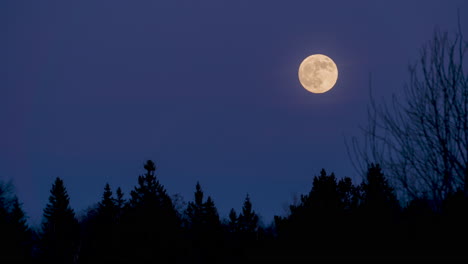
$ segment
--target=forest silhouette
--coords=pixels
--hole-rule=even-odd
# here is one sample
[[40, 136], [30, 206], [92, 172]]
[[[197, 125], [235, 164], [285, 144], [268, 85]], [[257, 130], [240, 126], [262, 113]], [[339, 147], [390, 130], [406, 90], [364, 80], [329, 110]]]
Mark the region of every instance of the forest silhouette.
[[[0, 263], [206, 263], [242, 263], [247, 261], [266, 260], [468, 260], [468, 86], [468, 77], [462, 65], [468, 46], [459, 32], [452, 41], [444, 34], [436, 33], [433, 40], [423, 48], [420, 62], [410, 70], [411, 78], [407, 102], [399, 102], [396, 114], [372, 104], [369, 120], [371, 125], [366, 134], [371, 147], [360, 148], [353, 140], [354, 158], [363, 164], [363, 181], [357, 184], [348, 177], [338, 177], [324, 169], [311, 179], [312, 186], [309, 192], [300, 196], [299, 200], [290, 205], [288, 215], [275, 216], [271, 224], [266, 226], [260, 224], [254, 201], [246, 194], [240, 213], [231, 208], [227, 219], [220, 218], [214, 199], [203, 192], [202, 185], [197, 181], [192, 200], [182, 208], [174, 196], [170, 196], [158, 178], [156, 164], [150, 160], [146, 161], [134, 187], [126, 196], [120, 188], [106, 184], [99, 202], [87, 210], [85, 215], [79, 219], [71, 206], [65, 183], [61, 178], [56, 178], [51, 187], [48, 203], [44, 209], [42, 224], [38, 229], [28, 226], [22, 206], [9, 183], [0, 184]], [[376, 127], [391, 135], [390, 140], [380, 137]]]
[[37, 230], [29, 227], [17, 198], [4, 183], [0, 189], [1, 260], [28, 263], [137, 263], [145, 262], [166, 263], [237, 263], [249, 260], [323, 260], [368, 259], [376, 260], [435, 259], [468, 259], [466, 236], [468, 235], [468, 200], [462, 190], [453, 193], [444, 201], [440, 211], [435, 209], [430, 199], [414, 199], [403, 208], [378, 164], [371, 164], [362, 183], [356, 185], [347, 177], [339, 179], [323, 169], [313, 178], [310, 192], [301, 196], [299, 202], [290, 205], [290, 213], [286, 216], [275, 216], [272, 224], [268, 226], [259, 226], [259, 217], [253, 209], [253, 203], [247, 194], [243, 203], [242, 211], [238, 213], [232, 208], [227, 219], [220, 219], [214, 199], [205, 195], [200, 183], [196, 184], [193, 200], [182, 210], [177, 210], [173, 201], [157, 178], [155, 162], [148, 160], [144, 165], [145, 173], [138, 177], [137, 183], [127, 200], [119, 187], [114, 194], [109, 183], [104, 186], [101, 201], [86, 211], [86, 215], [79, 221], [69, 203], [70, 198], [62, 179], [56, 178], [50, 191], [49, 201], [45, 209], [41, 228]]

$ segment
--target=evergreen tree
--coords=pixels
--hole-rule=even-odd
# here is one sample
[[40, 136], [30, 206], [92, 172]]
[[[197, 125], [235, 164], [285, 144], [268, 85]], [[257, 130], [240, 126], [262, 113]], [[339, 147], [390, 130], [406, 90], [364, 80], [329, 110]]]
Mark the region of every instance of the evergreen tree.
[[7, 195], [7, 191], [4, 184], [0, 182], [0, 234], [2, 234], [0, 237], [0, 256], [4, 256], [6, 257], [2, 257], [4, 261], [9, 260], [10, 257], [8, 256], [9, 252], [10, 251], [8, 247], [10, 243], [10, 237], [7, 235], [2, 235], [4, 234], [8, 234], [9, 230], [9, 203]]
[[218, 229], [220, 226], [220, 221], [218, 212], [213, 200], [210, 196], [208, 196], [207, 200], [204, 204], [204, 216], [206, 224], [206, 225], [212, 229]]
[[347, 177], [344, 178], [338, 181], [337, 188], [338, 194], [340, 198], [341, 207], [347, 211], [347, 212], [351, 212], [356, 209], [359, 205], [361, 200], [360, 188], [356, 186], [353, 185], [352, 182], [351, 178]]
[[195, 229], [199, 228], [203, 225], [204, 217], [204, 207], [203, 198], [204, 194], [199, 183], [200, 182], [197, 182], [196, 187], [196, 192], [195, 190], [194, 197], [195, 197], [193, 202], [189, 202], [187, 206], [186, 213], [189, 223], [191, 229]]
[[192, 229], [209, 229], [216, 228], [220, 226], [220, 222], [218, 213], [216, 208], [214, 202], [209, 195], [205, 203], [203, 199], [204, 194], [199, 183], [197, 181], [195, 195], [194, 193], [195, 198], [193, 202], [189, 202], [187, 207], [186, 212], [190, 225]]
[[41, 243], [41, 260], [48, 263], [74, 263], [77, 257], [77, 243], [79, 228], [77, 220], [75, 218], [75, 214], [69, 203], [69, 197], [63, 182], [60, 178], [56, 178], [54, 183], [50, 192], [49, 202], [44, 210], [44, 219], [42, 224]]
[[238, 220], [239, 231], [245, 235], [251, 237], [257, 232], [258, 228], [258, 216], [252, 208], [252, 203], [251, 203], [249, 195], [247, 193], [242, 209], [242, 213], [239, 215]]
[[17, 256], [18, 259], [29, 260], [31, 256], [32, 244], [32, 234], [27, 224], [26, 218], [25, 214], [17, 197], [15, 196], [12, 202], [12, 207], [9, 218], [10, 225], [10, 232], [12, 235], [12, 239], [11, 243], [13, 247], [11, 253]]
[[320, 224], [316, 221], [327, 223], [337, 217], [344, 207], [343, 201], [344, 202], [352, 197], [342, 196], [351, 192], [345, 189], [348, 183], [345, 179], [341, 184], [341, 190], [339, 190], [335, 175], [334, 174], [328, 175], [324, 169], [322, 169], [319, 176], [314, 177], [311, 191], [306, 195], [301, 195], [300, 202], [299, 204], [290, 206], [291, 215], [288, 217], [291, 222], [291, 233], [297, 233], [292, 229], [302, 229], [297, 231], [298, 235], [300, 233], [306, 234], [312, 232], [312, 228], [317, 228], [310, 223]]
[[108, 182], [106, 185], [104, 188], [104, 192], [102, 195], [102, 200], [99, 204], [99, 209], [102, 211], [106, 211], [113, 210], [115, 207], [115, 202], [113, 197], [112, 199], [112, 191]]
[[186, 214], [188, 219], [189, 235], [194, 253], [195, 257], [198, 262], [208, 262], [215, 261], [215, 259], [221, 249], [222, 241], [221, 225], [217, 209], [212, 199], [209, 195], [205, 203], [203, 199], [204, 194], [198, 181], [196, 185], [196, 190], [194, 194], [194, 201], [187, 204]]
[[362, 199], [360, 207], [360, 224], [359, 229], [363, 230], [357, 238], [363, 240], [359, 243], [364, 245], [369, 250], [369, 254], [388, 254], [387, 251], [395, 245], [391, 242], [400, 238], [397, 227], [400, 207], [393, 189], [388, 182], [381, 169], [379, 164], [371, 164], [368, 169], [365, 179], [361, 185], [362, 195]]
[[342, 209], [341, 199], [340, 195], [338, 191], [338, 187], [335, 175], [332, 172], [331, 175], [327, 175], [325, 170], [323, 168], [319, 177], [314, 177], [312, 190], [310, 194], [310, 201], [315, 210], [322, 214], [336, 214], [338, 210]]
[[110, 185], [106, 183], [101, 201], [98, 204], [92, 215], [89, 216], [84, 223], [84, 231], [83, 238], [84, 242], [81, 249], [80, 260], [81, 263], [91, 263], [94, 261], [98, 261], [105, 262], [115, 260], [116, 250], [114, 246], [115, 242], [118, 209], [115, 200], [112, 195], [112, 191]]
[[98, 212], [101, 217], [107, 218], [107, 220], [111, 222], [114, 220], [116, 212], [116, 207], [117, 207], [115, 199], [112, 196], [112, 192], [109, 184], [107, 182], [104, 189], [104, 191], [101, 202], [98, 205]]
[[144, 165], [146, 173], [138, 177], [138, 185], [130, 192], [131, 197], [122, 220], [123, 236], [122, 238], [124, 247], [121, 253], [125, 255], [122, 257], [132, 261], [152, 261], [156, 260], [164, 262], [171, 260], [175, 257], [180, 236], [179, 230], [180, 226], [180, 220], [174, 207], [171, 199], [167, 193], [163, 185], [157, 180], [155, 175], [156, 167], [153, 161], [149, 160]]
[[119, 186], [116, 191], [116, 198], [115, 203], [118, 209], [123, 209], [123, 208], [125, 204], [125, 199], [123, 198], [124, 194]]
[[24, 211], [23, 211], [16, 195], [12, 194], [12, 186], [9, 184], [0, 184], [0, 263], [19, 262], [26, 263], [31, 261], [31, 252], [32, 246], [31, 241], [32, 237], [32, 233], [26, 222], [26, 217]]
[[[333, 173], [329, 174], [323, 168], [319, 175], [313, 178], [312, 187], [309, 193], [305, 195], [301, 195], [299, 204], [290, 205], [290, 215], [286, 217], [275, 217], [275, 225], [277, 229], [279, 237], [289, 242], [283, 246], [291, 250], [310, 251], [310, 247], [315, 251], [314, 254], [320, 256], [326, 256], [332, 254], [347, 254], [343, 251], [350, 246], [344, 242], [352, 234], [351, 230], [355, 222], [353, 212], [359, 204], [359, 189], [353, 185], [351, 179], [346, 177], [338, 181]], [[309, 241], [309, 244], [298, 243], [295, 241], [305, 241]], [[335, 245], [333, 249], [327, 246], [331, 244]]]
[[146, 174], [138, 177], [138, 185], [131, 192], [130, 207], [134, 209], [142, 209], [143, 211], [150, 212], [147, 210], [152, 209], [159, 210], [169, 214], [175, 213], [171, 199], [167, 193], [163, 185], [159, 183], [155, 175], [156, 167], [153, 161], [149, 160], [144, 164], [144, 169], [146, 170]]
[[233, 233], [234, 233], [238, 231], [238, 218], [236, 213], [234, 209], [235, 208], [231, 208], [230, 212], [228, 218], [229, 216], [228, 227], [228, 232]]
[[388, 182], [387, 178], [383, 174], [379, 164], [371, 164], [368, 169], [365, 181], [361, 184], [362, 194], [362, 206], [365, 210], [373, 213], [374, 214], [382, 214], [386, 215], [394, 213], [394, 211], [399, 209], [399, 203], [397, 199], [393, 189]]

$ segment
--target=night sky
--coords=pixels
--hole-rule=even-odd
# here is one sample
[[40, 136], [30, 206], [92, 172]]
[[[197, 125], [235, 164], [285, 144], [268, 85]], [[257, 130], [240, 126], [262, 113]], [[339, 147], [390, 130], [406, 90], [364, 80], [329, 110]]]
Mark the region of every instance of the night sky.
[[[270, 224], [274, 214], [284, 215], [294, 196], [310, 191], [313, 177], [323, 168], [339, 177], [349, 176], [358, 184], [362, 178], [353, 168], [346, 150], [345, 139], [360, 135], [359, 125], [365, 125], [370, 73], [375, 94], [380, 98], [401, 91], [408, 78], [408, 65], [417, 59], [421, 46], [431, 39], [435, 28], [455, 32], [458, 8], [465, 33], [468, 29], [468, 1], [251, 1], [13, 1], [0, 1], [0, 180], [12, 181], [32, 225], [39, 225], [54, 177], [63, 178], [77, 214], [100, 200], [105, 183], [109, 182], [114, 189], [120, 185], [126, 194], [136, 185], [138, 175], [143, 174], [143, 163], [150, 158], [159, 166], [158, 177], [170, 194], [181, 194], [186, 202], [192, 200], [196, 182], [200, 182], [206, 194], [212, 196], [223, 218], [233, 206], [239, 212], [246, 193], [250, 194], [255, 209], [261, 216], [264, 224]], [[316, 53], [326, 54], [338, 65], [339, 75], [336, 87], [324, 94], [311, 94], [301, 87], [296, 73], [303, 58]]]

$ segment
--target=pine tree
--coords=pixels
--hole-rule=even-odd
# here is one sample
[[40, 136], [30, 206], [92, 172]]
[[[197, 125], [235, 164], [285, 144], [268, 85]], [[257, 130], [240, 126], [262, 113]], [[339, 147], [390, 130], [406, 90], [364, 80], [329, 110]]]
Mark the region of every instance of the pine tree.
[[115, 260], [116, 250], [114, 246], [115, 240], [115, 234], [117, 227], [118, 208], [115, 200], [112, 195], [112, 191], [110, 185], [106, 183], [101, 201], [97, 205], [94, 215], [87, 220], [85, 225], [83, 238], [84, 242], [81, 249], [80, 262], [85, 263], [96, 261], [105, 262]]
[[153, 161], [149, 160], [143, 165], [146, 173], [138, 177], [138, 185], [130, 192], [131, 197], [122, 219], [123, 237], [122, 239], [125, 244], [125, 252], [121, 253], [129, 256], [136, 257], [132, 261], [150, 261], [165, 259], [169, 258], [170, 256], [174, 257], [179, 237], [180, 220], [174, 207], [171, 199], [167, 193], [163, 185], [156, 179], [155, 172], [157, 168]]
[[397, 199], [393, 189], [388, 182], [387, 178], [383, 174], [379, 164], [371, 164], [368, 169], [365, 181], [361, 184], [362, 192], [362, 205], [365, 210], [373, 213], [374, 214], [390, 214], [399, 209], [399, 203]]
[[115, 217], [116, 211], [116, 202], [114, 198], [112, 196], [112, 192], [109, 184], [107, 182], [104, 189], [104, 191], [101, 202], [98, 205], [98, 211], [102, 218], [103, 217], [108, 218], [109, 221], [113, 221]]
[[322, 214], [336, 214], [341, 206], [340, 202], [341, 198], [338, 192], [338, 187], [335, 175], [332, 172], [329, 176], [323, 168], [319, 177], [314, 177], [312, 190], [310, 194], [311, 204], [314, 208], [316, 210]]
[[25, 260], [30, 258], [32, 246], [31, 241], [31, 231], [28, 227], [25, 214], [17, 197], [15, 196], [12, 202], [12, 207], [9, 218], [10, 226], [11, 230], [10, 231], [12, 235], [13, 241], [11, 241], [14, 248], [12, 251], [19, 259]]
[[124, 195], [120, 187], [118, 187], [116, 191], [116, 200], [115, 202], [118, 209], [123, 209], [123, 208], [125, 204], [125, 199], [123, 197]]
[[12, 194], [12, 185], [8, 184], [0, 184], [0, 263], [19, 262], [23, 263], [31, 261], [31, 251], [32, 247], [31, 240], [32, 233], [27, 224], [25, 214], [21, 207], [21, 205], [16, 195]]
[[397, 224], [398, 219], [400, 215], [400, 206], [393, 189], [388, 182], [381, 169], [379, 164], [371, 164], [368, 169], [365, 179], [361, 185], [362, 193], [362, 200], [359, 211], [361, 215], [360, 223], [362, 232], [358, 238], [364, 240], [359, 243], [365, 245], [372, 254], [381, 254], [388, 248], [392, 246], [392, 241], [399, 239]]
[[[323, 168], [319, 175], [314, 177], [312, 183], [312, 187], [309, 193], [305, 195], [301, 195], [299, 204], [290, 205], [290, 215], [286, 217], [275, 217], [275, 223], [279, 236], [292, 243], [288, 247], [305, 250], [311, 250], [304, 247], [306, 245], [295, 242], [307, 240], [317, 255], [323, 255], [340, 253], [350, 245], [344, 245], [345, 238], [352, 234], [351, 229], [354, 227], [349, 223], [355, 223], [352, 212], [359, 205], [359, 189], [354, 186], [350, 178], [344, 178], [338, 181], [334, 173], [328, 174]], [[334, 244], [335, 252], [327, 245]]]
[[56, 178], [51, 190], [51, 194], [49, 198], [49, 202], [44, 210], [44, 219], [42, 224], [41, 243], [41, 255], [42, 261], [50, 263], [72, 263], [75, 261], [77, 254], [77, 241], [79, 230], [78, 223], [75, 218], [75, 214], [69, 203], [69, 197], [63, 182], [60, 178]]
[[204, 194], [198, 181], [196, 185], [196, 190], [194, 194], [195, 198], [193, 202], [189, 202], [187, 206], [186, 212], [187, 218], [188, 216], [189, 225], [191, 229], [200, 229], [203, 225], [203, 220], [204, 208], [203, 198]]
[[[291, 215], [289, 216], [289, 220], [292, 221], [291, 226], [292, 229], [302, 229], [297, 232], [306, 233], [310, 233], [312, 227], [311, 222], [316, 222], [320, 220], [322, 222], [327, 222], [331, 219], [336, 218], [343, 208], [344, 207], [343, 203], [347, 198], [342, 195], [347, 192], [346, 190], [340, 190], [344, 193], [340, 193], [336, 179], [334, 174], [327, 175], [325, 169], [322, 169], [319, 176], [314, 177], [311, 191], [306, 195], [301, 195], [299, 204], [293, 205], [290, 206]], [[343, 188], [347, 183], [343, 182], [341, 187]]]
[[338, 194], [340, 198], [340, 206], [345, 210], [349, 212], [356, 209], [359, 205], [361, 199], [360, 194], [360, 188], [353, 185], [352, 182], [351, 178], [347, 177], [344, 178], [338, 181], [337, 188]]
[[239, 231], [245, 235], [249, 236], [250, 237], [256, 233], [258, 228], [258, 217], [254, 210], [252, 208], [252, 203], [251, 203], [249, 195], [247, 194], [242, 208], [242, 212], [239, 216], [238, 219], [238, 223]]
[[216, 229], [220, 227], [220, 221], [218, 212], [213, 200], [209, 195], [205, 203], [203, 199], [204, 194], [198, 181], [196, 185], [196, 190], [194, 194], [194, 202], [189, 202], [186, 210], [186, 214], [188, 218], [190, 227], [195, 230], [202, 231], [213, 229]]
[[220, 252], [222, 248], [221, 237], [222, 239], [221, 225], [217, 209], [212, 198], [209, 195], [204, 203], [203, 199], [204, 194], [200, 185], [197, 181], [194, 197], [194, 201], [188, 203], [185, 213], [187, 215], [188, 225], [188, 232], [194, 257], [195, 257], [197, 262], [211, 262], [215, 261], [216, 257]]
[[131, 198], [129, 202], [131, 208], [154, 208], [168, 212], [169, 212], [174, 210], [171, 199], [168, 195], [163, 185], [159, 183], [155, 175], [156, 167], [153, 161], [149, 160], [145, 163], [144, 167], [147, 173], [138, 177], [138, 185], [131, 192]]
[[209, 195], [204, 205], [204, 212], [206, 219], [206, 224], [211, 227], [214, 228], [218, 228], [220, 225], [220, 221], [218, 212], [213, 200], [212, 199]]
[[[0, 182], [0, 234], [8, 234], [9, 230], [9, 208], [8, 203], [9, 203], [7, 195], [7, 191], [4, 184]], [[9, 259], [8, 255], [10, 250], [9, 248], [10, 242], [10, 237], [7, 235], [1, 235], [0, 238], [0, 256], [6, 256], [2, 258], [5, 261]]]
[[228, 232], [233, 233], [237, 232], [238, 230], [238, 218], [235, 210], [233, 209], [235, 208], [231, 208], [230, 212], [228, 218], [229, 216], [228, 227]]

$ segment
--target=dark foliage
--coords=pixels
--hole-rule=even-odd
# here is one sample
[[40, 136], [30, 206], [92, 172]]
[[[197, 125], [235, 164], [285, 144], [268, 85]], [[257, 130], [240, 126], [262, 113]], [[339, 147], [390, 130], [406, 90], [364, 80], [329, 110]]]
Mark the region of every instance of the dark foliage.
[[283, 216], [275, 216], [272, 226], [262, 226], [249, 196], [246, 196], [239, 214], [232, 208], [225, 220], [221, 221], [213, 199], [205, 196], [200, 184], [196, 184], [193, 201], [188, 202], [185, 210], [177, 211], [171, 198], [156, 177], [156, 166], [151, 160], [144, 164], [145, 174], [138, 177], [138, 184], [130, 193], [130, 198], [127, 202], [120, 187], [114, 194], [109, 184], [105, 185], [101, 200], [89, 209], [79, 224], [69, 203], [69, 198], [62, 179], [57, 178], [52, 186], [49, 202], [44, 210], [44, 220], [37, 240], [27, 224], [24, 213], [18, 200], [5, 185], [0, 186], [0, 234], [2, 263], [17, 262], [26, 263], [243, 263], [248, 261], [293, 260], [395, 260], [468, 260], [466, 249], [468, 245], [464, 238], [468, 235], [468, 200], [463, 189], [447, 196], [442, 205], [424, 196], [413, 200], [402, 208], [393, 189], [378, 164], [370, 164], [362, 183], [355, 185], [349, 177], [339, 178], [323, 169], [312, 180], [312, 188], [307, 194], [301, 195], [299, 202], [289, 206], [290, 214]]
[[26, 218], [17, 197], [11, 193], [11, 185], [6, 184], [4, 185], [0, 185], [0, 263], [17, 262], [29, 263], [31, 261], [32, 239], [32, 233], [26, 222]]
[[121, 212], [121, 207], [124, 202], [120, 187], [120, 194], [117, 199], [113, 198], [111, 189], [109, 184], [106, 184], [104, 190], [101, 201], [96, 207], [89, 211], [86, 220], [82, 221], [82, 236], [83, 240], [80, 257], [80, 263], [91, 263], [117, 261], [118, 252], [119, 231], [119, 227]]
[[182, 235], [181, 230], [181, 222], [172, 202], [163, 185], [156, 179], [155, 172], [157, 168], [152, 160], [148, 160], [144, 165], [146, 173], [138, 177], [138, 184], [131, 192], [131, 197], [123, 213], [120, 225], [120, 239], [119, 260], [130, 263], [134, 263], [157, 260], [160, 262], [173, 262], [185, 257], [184, 249], [180, 247], [180, 243]]
[[75, 218], [75, 214], [69, 203], [69, 197], [63, 182], [60, 178], [56, 178], [51, 190], [49, 198], [49, 202], [44, 210], [42, 229], [40, 236], [39, 255], [39, 259], [44, 263], [74, 263], [78, 259], [79, 253], [79, 228], [77, 219]]
[[251, 203], [249, 195], [247, 195], [244, 202], [242, 209], [242, 211], [237, 220], [237, 228], [239, 233], [245, 237], [254, 238], [258, 229], [258, 217], [254, 210], [252, 208], [252, 203]]
[[191, 254], [196, 262], [203, 263], [215, 261], [215, 262], [219, 262], [223, 248], [222, 229], [217, 209], [215, 206], [214, 202], [209, 195], [205, 202], [203, 199], [204, 194], [199, 183], [197, 183], [193, 202], [189, 202], [185, 213], [187, 217], [186, 228], [187, 236], [190, 242]]

